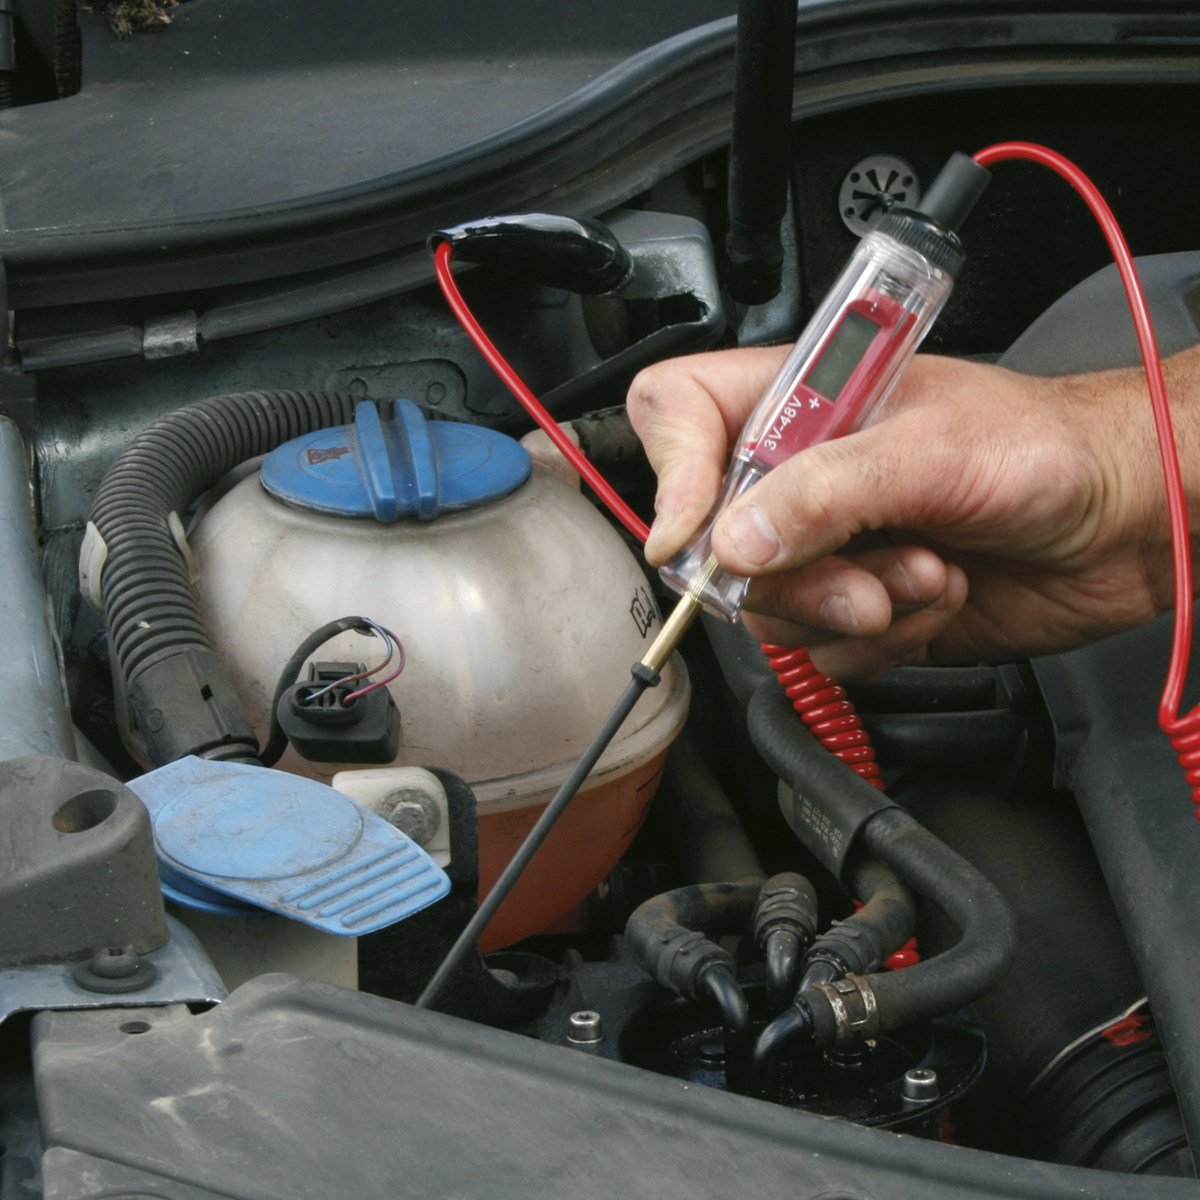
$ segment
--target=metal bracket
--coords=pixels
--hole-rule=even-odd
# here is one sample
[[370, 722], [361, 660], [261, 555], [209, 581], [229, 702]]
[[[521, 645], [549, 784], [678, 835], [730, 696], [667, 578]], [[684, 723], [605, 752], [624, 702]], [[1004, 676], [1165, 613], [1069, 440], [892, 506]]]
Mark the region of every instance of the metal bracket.
[[147, 359], [174, 357], [199, 351], [199, 326], [196, 311], [189, 311], [156, 318], [148, 318], [144, 321], [143, 344], [143, 356]]
[[166, 921], [171, 934], [166, 944], [142, 956], [158, 970], [158, 979], [140, 991], [121, 994], [100, 994], [81, 987], [75, 980], [75, 963], [57, 963], [20, 966], [0, 972], [0, 1023], [19, 1011], [61, 1010], [156, 1006], [180, 1003], [218, 1003], [227, 997], [227, 990], [197, 938], [177, 920], [167, 915]]

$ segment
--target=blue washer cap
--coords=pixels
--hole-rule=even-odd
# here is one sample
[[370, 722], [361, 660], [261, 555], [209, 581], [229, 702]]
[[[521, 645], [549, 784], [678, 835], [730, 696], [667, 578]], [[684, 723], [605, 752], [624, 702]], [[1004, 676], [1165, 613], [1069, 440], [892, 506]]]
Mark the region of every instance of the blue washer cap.
[[152, 818], [164, 893], [186, 907], [231, 915], [249, 915], [262, 910], [283, 914], [320, 930], [344, 936], [359, 936], [394, 924], [448, 894], [450, 883], [444, 871], [416, 843], [386, 821], [324, 784], [274, 770], [186, 757], [131, 781], [130, 786], [146, 804]]
[[477, 426], [444, 421], [428, 422], [413, 401], [398, 399], [392, 420], [382, 422], [375, 404], [367, 400], [356, 407], [354, 424], [318, 431], [283, 444], [267, 456], [261, 471], [262, 482], [270, 494], [291, 505], [332, 515], [374, 519], [387, 524], [411, 515], [427, 521], [445, 513], [476, 507], [509, 494], [529, 477], [531, 467], [528, 454], [518, 442], [496, 431]]

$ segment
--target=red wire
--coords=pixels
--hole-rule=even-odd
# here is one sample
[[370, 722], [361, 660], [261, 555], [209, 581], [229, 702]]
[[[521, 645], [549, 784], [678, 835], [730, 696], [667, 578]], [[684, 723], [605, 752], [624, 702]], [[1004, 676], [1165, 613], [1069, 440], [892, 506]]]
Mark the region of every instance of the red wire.
[[[396, 669], [390, 676], [372, 683], [354, 692], [343, 699], [342, 703], [345, 707], [358, 698], [385, 686], [394, 681], [406, 667], [406, 653], [403, 645], [397, 636], [389, 630], [385, 630], [399, 654], [399, 663]], [[390, 660], [390, 652], [388, 658], [384, 660], [379, 669]]]
[[[764, 645], [764, 649], [798, 713], [826, 748], [876, 788], [882, 789], [880, 771], [867, 735], [844, 691], [832, 678], [819, 674], [809, 661], [806, 650]], [[489, 339], [468, 308], [455, 283], [450, 268], [452, 253], [449, 243], [441, 243], [435, 253], [435, 267], [440, 287], [456, 316], [483, 355], [529, 413], [626, 527], [644, 544], [649, 531], [566, 436]]]
[[1200, 806], [1200, 704], [1181, 719], [1178, 712], [1189, 663], [1193, 623], [1192, 578], [1186, 503], [1158, 349], [1148, 308], [1133, 261], [1116, 219], [1093, 183], [1070, 161], [1050, 149], [1033, 143], [1013, 142], [988, 146], [973, 157], [984, 168], [1006, 160], [1021, 159], [1039, 163], [1058, 173], [1083, 197], [1102, 229], [1115, 260], [1130, 305], [1150, 393], [1167, 493], [1175, 574], [1175, 622], [1171, 658], [1159, 709], [1159, 725], [1169, 737], [1186, 773], [1193, 800]]
[[644, 544], [650, 531], [571, 441], [496, 348], [468, 308], [455, 282], [451, 269], [452, 248], [449, 242], [442, 242], [435, 251], [435, 268], [438, 282], [449, 305], [477, 348], [532, 418], [545, 432], [621, 523]]

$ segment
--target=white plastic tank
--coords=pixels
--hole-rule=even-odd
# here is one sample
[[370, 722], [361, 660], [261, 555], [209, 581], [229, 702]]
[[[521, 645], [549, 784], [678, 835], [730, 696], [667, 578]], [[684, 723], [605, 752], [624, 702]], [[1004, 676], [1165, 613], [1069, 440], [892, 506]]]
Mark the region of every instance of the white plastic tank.
[[[662, 620], [644, 576], [622, 538], [575, 488], [543, 467], [533, 467], [517, 442], [487, 429], [443, 422], [426, 424], [416, 406], [398, 400], [396, 421], [380, 422], [373, 404], [359, 405], [355, 425], [309, 435], [282, 447], [213, 506], [190, 537], [205, 625], [261, 738], [267, 737], [270, 703], [282, 668], [305, 637], [330, 620], [349, 615], [364, 616], [397, 633], [408, 657], [404, 671], [389, 687], [402, 716], [396, 767], [433, 766], [451, 770], [471, 784], [479, 804], [481, 893], [486, 892], [619, 697]], [[638, 829], [657, 786], [667, 749], [685, 720], [688, 697], [687, 675], [677, 658], [629, 716], [569, 810], [484, 935], [485, 952], [529, 936], [575, 906], [615, 864]], [[315, 652], [313, 661], [357, 661], [373, 667], [384, 657], [381, 640], [346, 632]], [[329, 782], [337, 772], [341, 788], [354, 767], [307, 762], [290, 748], [277, 766]]]

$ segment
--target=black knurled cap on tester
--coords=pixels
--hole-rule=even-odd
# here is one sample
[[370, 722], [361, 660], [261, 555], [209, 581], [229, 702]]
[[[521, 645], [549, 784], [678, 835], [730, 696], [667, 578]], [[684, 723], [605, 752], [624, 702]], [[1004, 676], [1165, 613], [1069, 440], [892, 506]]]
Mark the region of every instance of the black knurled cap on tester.
[[992, 174], [967, 155], [955, 151], [922, 198], [919, 211], [951, 233], [957, 232], [990, 182]]
[[955, 151], [924, 196], [919, 210], [894, 207], [877, 226], [879, 231], [918, 251], [933, 264], [956, 278], [966, 259], [957, 232], [990, 182], [991, 174], [967, 155]]

